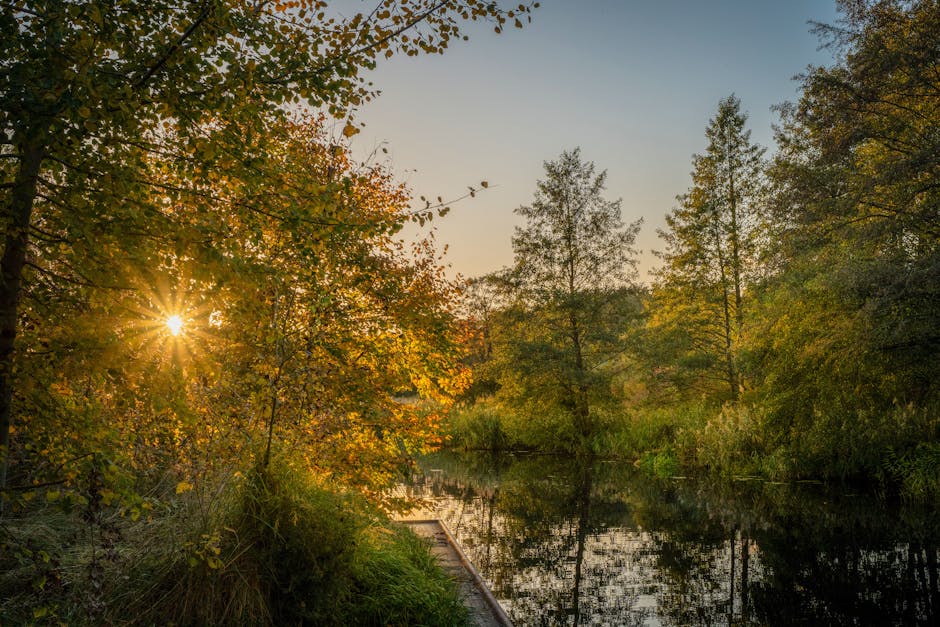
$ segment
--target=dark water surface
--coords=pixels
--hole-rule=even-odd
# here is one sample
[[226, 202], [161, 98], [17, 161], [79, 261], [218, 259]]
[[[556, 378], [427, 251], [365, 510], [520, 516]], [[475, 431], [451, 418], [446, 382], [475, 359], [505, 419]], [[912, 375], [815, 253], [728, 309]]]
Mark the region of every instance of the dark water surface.
[[651, 480], [627, 464], [583, 461], [546, 456], [490, 456], [441, 454], [425, 459], [410, 491], [431, 500], [516, 625], [940, 625], [940, 594], [938, 590], [938, 549], [940, 538], [940, 514], [935, 506], [907, 506], [817, 485], [764, 483], [759, 481]]

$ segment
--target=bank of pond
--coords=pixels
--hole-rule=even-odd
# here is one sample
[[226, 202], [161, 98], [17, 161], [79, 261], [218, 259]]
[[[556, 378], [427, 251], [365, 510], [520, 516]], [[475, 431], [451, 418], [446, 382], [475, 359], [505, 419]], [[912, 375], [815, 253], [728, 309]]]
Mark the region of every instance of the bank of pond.
[[749, 479], [653, 478], [630, 463], [551, 455], [442, 452], [422, 459], [421, 469], [405, 492], [431, 501], [516, 625], [565, 624], [673, 625], [749, 624], [760, 625], [826, 624], [929, 625], [940, 621], [940, 590], [938, 586], [938, 549], [940, 545], [940, 514], [932, 504], [905, 502], [812, 482], [775, 483]]

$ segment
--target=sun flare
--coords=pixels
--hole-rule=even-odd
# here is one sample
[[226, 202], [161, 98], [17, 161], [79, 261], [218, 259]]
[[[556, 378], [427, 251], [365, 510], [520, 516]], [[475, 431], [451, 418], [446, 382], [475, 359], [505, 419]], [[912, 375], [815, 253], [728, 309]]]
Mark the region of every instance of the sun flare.
[[178, 336], [182, 332], [183, 322], [182, 318], [178, 315], [170, 315], [166, 320], [166, 325], [170, 332], [174, 336]]

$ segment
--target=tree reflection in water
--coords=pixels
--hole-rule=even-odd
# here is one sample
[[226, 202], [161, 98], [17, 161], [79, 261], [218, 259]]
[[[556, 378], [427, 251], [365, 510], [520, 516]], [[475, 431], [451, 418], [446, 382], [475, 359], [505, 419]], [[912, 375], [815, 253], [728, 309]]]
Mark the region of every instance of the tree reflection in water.
[[757, 482], [654, 481], [636, 473], [629, 465], [541, 456], [491, 456], [442, 454], [424, 460], [425, 474], [416, 478], [411, 491], [432, 501], [517, 625], [652, 625], [935, 624], [940, 616], [937, 561], [940, 518], [932, 508], [903, 507], [865, 496], [850, 496], [809, 485], [774, 485]]

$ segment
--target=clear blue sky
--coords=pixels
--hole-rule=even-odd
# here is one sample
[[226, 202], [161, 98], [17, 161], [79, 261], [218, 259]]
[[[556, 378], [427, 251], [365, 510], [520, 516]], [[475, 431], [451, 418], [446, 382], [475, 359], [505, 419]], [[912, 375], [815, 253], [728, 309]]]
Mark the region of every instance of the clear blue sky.
[[419, 196], [455, 198], [483, 179], [492, 185], [488, 191], [454, 205], [450, 214], [436, 223], [438, 244], [447, 245], [452, 274], [474, 276], [512, 264], [511, 235], [519, 221], [512, 210], [530, 202], [544, 161], [555, 159], [562, 151], [581, 146], [583, 157], [608, 172], [608, 199], [622, 198], [624, 221], [645, 218], [639, 239], [641, 279], [656, 262], [649, 251], [660, 247], [656, 233], [678, 195], [689, 187], [692, 154], [704, 150], [704, 130], [720, 99], [734, 92], [749, 113], [753, 140], [772, 149], [773, 105], [798, 98], [798, 84], [791, 78], [811, 64], [828, 64], [832, 59], [809, 30], [809, 21], [835, 22], [837, 15], [832, 0], [711, 0], [691, 1], [543, 0], [525, 30], [510, 29], [498, 36], [483, 26], [469, 28], [470, 42], [458, 42], [441, 57], [395, 58], [379, 66], [369, 77], [383, 94], [358, 112], [357, 120], [367, 124], [352, 146], [360, 159], [381, 145], [388, 149], [388, 166]]

